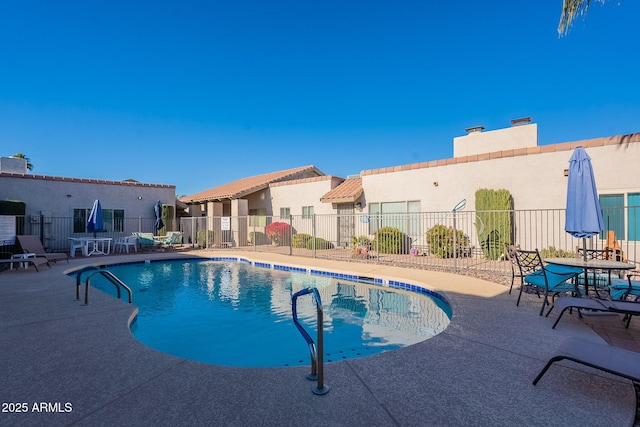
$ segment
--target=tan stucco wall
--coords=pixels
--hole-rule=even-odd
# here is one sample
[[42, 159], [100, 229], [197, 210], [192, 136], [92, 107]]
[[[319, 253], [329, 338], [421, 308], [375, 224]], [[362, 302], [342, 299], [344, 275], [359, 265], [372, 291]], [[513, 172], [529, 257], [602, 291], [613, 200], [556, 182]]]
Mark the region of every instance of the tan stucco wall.
[[453, 141], [454, 149], [454, 157], [459, 157], [493, 152], [510, 149], [514, 149], [530, 147], [534, 147], [538, 145], [538, 131], [537, 124], [520, 125], [498, 130], [494, 130], [487, 132], [473, 132], [465, 136], [455, 137]]
[[[514, 198], [514, 208], [518, 210], [531, 209], [565, 209], [567, 179], [564, 175], [564, 170], [568, 168], [572, 151], [554, 152], [484, 160], [480, 161], [369, 175], [363, 176], [362, 181], [367, 203], [415, 200], [420, 200], [422, 211], [450, 211], [460, 199], [467, 199], [467, 210], [473, 210], [475, 205], [475, 191], [482, 188], [509, 190]], [[640, 192], [640, 175], [636, 171], [637, 160], [640, 160], [640, 143], [585, 148], [591, 158], [599, 194]]]
[[0, 172], [21, 173], [27, 173], [27, 163], [26, 159], [22, 158], [10, 157], [0, 157]]
[[280, 215], [280, 208], [286, 207], [290, 208], [290, 214], [294, 216], [302, 215], [302, 206], [314, 206], [314, 214], [334, 214], [335, 210], [330, 203], [321, 203], [320, 198], [336, 186], [337, 182], [329, 177], [325, 179], [303, 180], [288, 184], [280, 184], [270, 186], [270, 190], [272, 199], [273, 214], [277, 216]]
[[475, 192], [481, 188], [509, 190], [514, 198], [514, 208], [518, 210], [541, 209], [565, 209], [568, 178], [563, 173], [569, 166], [569, 160], [576, 146], [583, 146], [591, 157], [599, 194], [626, 194], [640, 191], [640, 175], [636, 172], [640, 154], [640, 134], [636, 134], [538, 146], [536, 123], [485, 132], [478, 132], [454, 139], [454, 158], [366, 171], [361, 172], [366, 203], [400, 201], [420, 201], [422, 211], [449, 211], [462, 199], [467, 199], [467, 210], [475, 210]]
[[126, 218], [142, 217], [147, 218], [154, 217], [154, 205], [158, 199], [164, 204], [175, 203], [175, 186], [156, 186], [148, 184], [123, 184], [107, 181], [83, 180], [74, 180], [62, 178], [50, 179], [40, 179], [35, 176], [27, 174], [22, 177], [0, 176], [0, 200], [20, 200], [26, 202], [26, 215], [39, 215], [42, 211], [53, 217], [73, 217], [73, 209], [80, 208], [91, 208], [96, 199], [100, 200], [103, 209], [124, 209]]

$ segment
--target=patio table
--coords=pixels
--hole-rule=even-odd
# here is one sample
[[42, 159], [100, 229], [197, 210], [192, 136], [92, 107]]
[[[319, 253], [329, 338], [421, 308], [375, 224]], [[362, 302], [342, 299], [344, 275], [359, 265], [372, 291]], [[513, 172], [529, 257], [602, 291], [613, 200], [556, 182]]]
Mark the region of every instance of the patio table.
[[70, 237], [69, 238], [72, 242], [71, 251], [70, 255], [75, 257], [75, 248], [80, 246], [82, 250], [82, 254], [85, 256], [98, 255], [109, 255], [112, 239], [113, 238], [102, 238], [80, 237], [76, 238]]
[[[633, 264], [625, 262], [612, 260], [592, 259], [585, 260], [582, 258], [565, 258], [559, 257], [557, 258], [546, 258], [542, 261], [551, 264], [583, 268], [585, 276], [585, 291], [588, 296], [588, 270], [605, 270], [609, 271], [618, 270], [631, 270], [637, 267]], [[597, 295], [599, 296], [596, 285], [594, 282], [593, 287]]]

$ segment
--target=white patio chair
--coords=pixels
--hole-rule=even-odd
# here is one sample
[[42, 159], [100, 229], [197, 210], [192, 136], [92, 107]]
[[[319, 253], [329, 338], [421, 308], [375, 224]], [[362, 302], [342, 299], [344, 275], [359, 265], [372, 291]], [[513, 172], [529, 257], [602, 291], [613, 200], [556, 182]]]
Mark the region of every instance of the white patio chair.
[[132, 246], [137, 254], [137, 237], [134, 235], [129, 236], [121, 237], [117, 239], [114, 245], [114, 252], [121, 252], [126, 249], [126, 253], [129, 253], [129, 248]]

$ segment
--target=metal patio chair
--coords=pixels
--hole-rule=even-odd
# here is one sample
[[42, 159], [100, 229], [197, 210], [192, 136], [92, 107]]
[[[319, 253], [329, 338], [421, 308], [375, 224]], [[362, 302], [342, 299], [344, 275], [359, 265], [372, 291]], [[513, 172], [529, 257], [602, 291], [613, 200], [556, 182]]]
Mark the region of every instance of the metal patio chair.
[[[524, 275], [523, 282], [536, 287], [540, 298], [540, 291], [544, 291], [544, 298], [540, 313], [542, 315], [546, 306], [551, 304], [549, 298], [561, 293], [570, 293], [574, 295], [582, 295], [575, 279], [577, 275], [584, 270], [580, 268], [555, 265], [544, 265], [542, 259], [538, 250], [530, 251], [518, 249], [514, 252], [516, 261], [520, 271], [520, 274]], [[522, 294], [522, 286], [519, 293]], [[520, 299], [519, 295], [518, 304]]]

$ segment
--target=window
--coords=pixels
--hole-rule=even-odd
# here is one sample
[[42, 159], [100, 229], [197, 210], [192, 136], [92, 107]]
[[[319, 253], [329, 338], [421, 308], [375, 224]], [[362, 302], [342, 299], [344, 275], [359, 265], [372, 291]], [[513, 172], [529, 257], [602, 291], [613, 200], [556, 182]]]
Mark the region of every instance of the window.
[[[102, 209], [104, 228], [104, 232], [124, 232], [124, 210], [118, 209]], [[89, 209], [74, 209], [73, 214], [73, 233], [83, 233], [87, 232], [86, 225], [87, 227], [87, 221], [91, 211], [90, 207]]]
[[602, 211], [604, 225], [604, 229], [600, 234], [600, 238], [604, 240], [607, 238], [607, 231], [613, 230], [618, 239], [622, 239], [626, 235], [625, 231], [624, 210], [624, 194], [611, 194], [609, 195], [600, 195], [599, 199]]
[[369, 212], [371, 219], [369, 223], [370, 233], [374, 234], [378, 228], [385, 227], [395, 227], [411, 236], [416, 238], [420, 233], [419, 213], [421, 209], [419, 201], [403, 201], [400, 202], [369, 203]]
[[124, 210], [113, 210], [113, 231], [116, 232], [124, 232]]
[[266, 227], [266, 208], [260, 208], [258, 209], [249, 209], [249, 226], [260, 227]]
[[627, 205], [628, 205], [628, 233], [629, 231], [628, 240], [631, 241], [636, 241], [640, 240], [640, 193], [629, 193]]
[[286, 207], [284, 208], [280, 208], [280, 219], [289, 219], [290, 217], [290, 208]]
[[309, 219], [313, 217], [314, 213], [314, 207], [312, 206], [303, 206], [302, 209], [302, 218], [305, 219]]
[[87, 219], [90, 212], [90, 209], [74, 209], [73, 214], [73, 233], [82, 233], [86, 232]]

